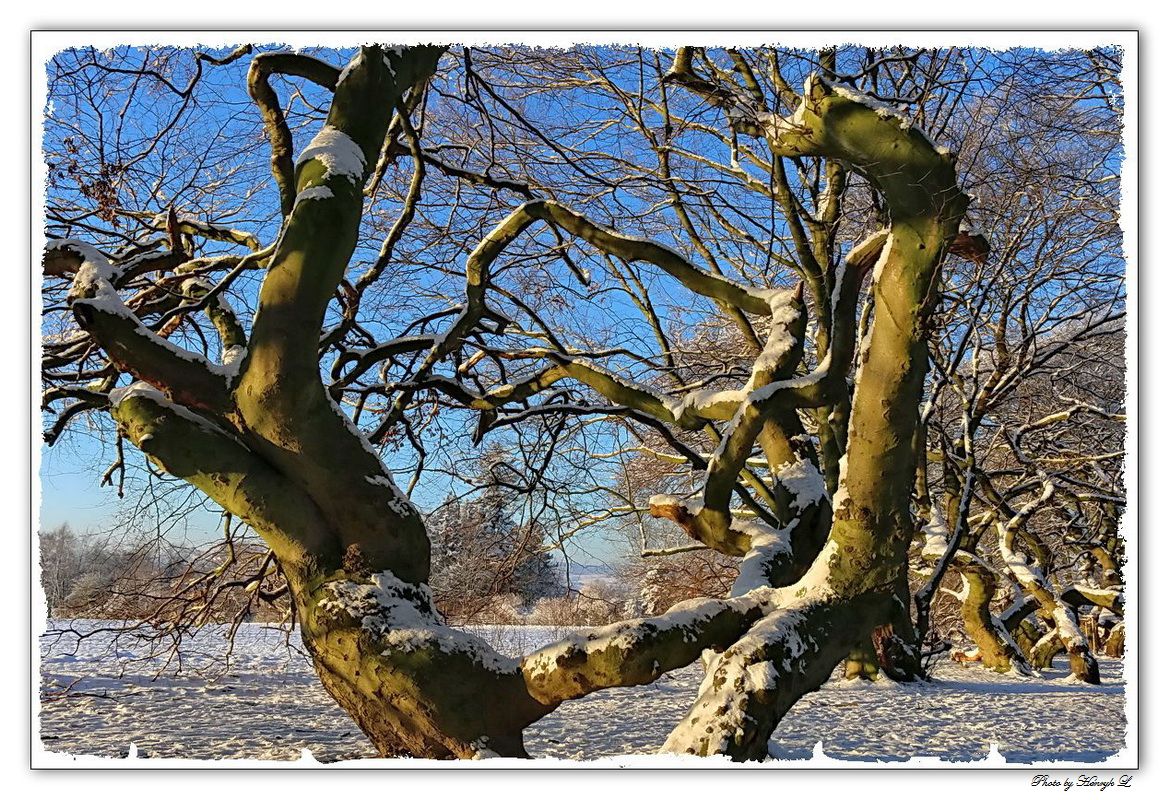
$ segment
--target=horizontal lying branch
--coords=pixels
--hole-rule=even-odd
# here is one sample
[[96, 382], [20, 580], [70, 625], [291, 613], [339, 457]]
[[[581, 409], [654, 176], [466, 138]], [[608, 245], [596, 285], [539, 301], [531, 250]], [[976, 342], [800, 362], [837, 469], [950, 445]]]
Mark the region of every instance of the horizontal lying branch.
[[727, 600], [703, 599], [680, 603], [658, 617], [626, 621], [576, 634], [524, 657], [520, 666], [527, 686], [533, 697], [546, 704], [552, 705], [610, 687], [648, 684], [664, 673], [693, 663], [707, 648], [722, 649], [734, 642], [756, 622], [772, 609], [772, 593], [767, 590]]

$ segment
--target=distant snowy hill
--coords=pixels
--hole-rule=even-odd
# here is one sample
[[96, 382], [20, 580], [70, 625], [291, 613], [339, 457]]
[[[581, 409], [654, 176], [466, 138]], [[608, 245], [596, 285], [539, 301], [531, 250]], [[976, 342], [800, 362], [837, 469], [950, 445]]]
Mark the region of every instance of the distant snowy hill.
[[610, 566], [602, 564], [582, 564], [572, 563], [569, 569], [569, 575], [572, 589], [579, 589], [584, 583], [599, 581], [610, 583], [616, 583], [618, 579]]

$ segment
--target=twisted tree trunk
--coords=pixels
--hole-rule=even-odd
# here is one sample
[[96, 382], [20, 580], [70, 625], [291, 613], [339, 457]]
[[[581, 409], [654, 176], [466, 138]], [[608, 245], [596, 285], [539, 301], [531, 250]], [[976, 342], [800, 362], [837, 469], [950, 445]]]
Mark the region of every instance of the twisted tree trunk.
[[912, 443], [926, 366], [925, 336], [933, 306], [939, 265], [965, 211], [967, 199], [956, 186], [952, 157], [937, 150], [921, 133], [903, 127], [892, 112], [875, 111], [844, 88], [828, 86], [813, 76], [806, 86], [803, 104], [792, 119], [762, 124], [774, 152], [790, 155], [806, 154], [812, 141], [817, 153], [841, 159], [861, 169], [886, 196], [892, 224], [874, 269], [875, 310], [869, 339], [861, 345], [846, 456], [842, 463], [829, 543], [805, 576], [793, 588], [777, 590], [793, 599], [781, 610], [765, 617], [711, 666], [697, 702], [666, 743], [667, 750], [705, 754], [724, 752], [738, 758], [762, 758], [775, 721], [802, 695], [824, 681], [837, 663], [878, 625], [890, 619], [913, 528], [909, 502], [916, 466]]
[[[116, 295], [117, 269], [92, 256], [79, 268], [70, 302], [80, 323], [138, 383], [110, 394], [112, 412], [122, 434], [162, 469], [189, 482], [256, 530], [271, 547], [290, 586], [302, 633], [323, 685], [386, 756], [465, 758], [488, 754], [523, 756], [523, 729], [564, 702], [605, 687], [643, 684], [697, 659], [705, 648], [720, 651], [693, 707], [666, 741], [667, 751], [760, 759], [777, 721], [803, 694], [819, 686], [854, 644], [906, 614], [905, 561], [913, 526], [909, 501], [915, 466], [912, 441], [926, 365], [925, 340], [941, 261], [968, 203], [956, 183], [953, 158], [896, 115], [849, 90], [812, 76], [798, 111], [789, 119], [755, 108], [755, 126], [779, 156], [823, 155], [853, 165], [884, 194], [891, 227], [860, 248], [874, 272], [875, 313], [860, 359], [828, 540], [808, 568], [811, 549], [793, 570], [777, 567], [776, 531], [734, 528], [724, 515], [730, 485], [709, 483], [707, 497], [721, 497], [722, 509], [704, 506], [701, 533], [758, 560], [760, 586], [743, 585], [732, 599], [687, 602], [654, 619], [634, 620], [575, 636], [517, 660], [503, 657], [472, 635], [445, 626], [428, 592], [429, 545], [421, 519], [369, 444], [324, 390], [318, 360], [319, 333], [326, 309], [353, 253], [363, 206], [362, 192], [401, 97], [433, 74], [441, 50], [421, 46], [400, 51], [369, 46], [340, 74], [326, 124], [294, 165], [285, 149], [274, 147], [273, 166], [288, 214], [264, 280], [250, 338], [226, 311], [218, 317], [223, 340], [236, 342], [221, 365], [187, 352], [143, 328]], [[736, 410], [711, 476], [736, 475], [761, 432], [788, 411], [840, 402], [855, 337], [855, 313], [846, 302], [821, 372], [801, 379], [763, 375]], [[602, 248], [624, 247], [621, 237], [585, 223], [554, 203], [532, 204], [486, 239], [468, 261], [468, 304], [450, 332], [426, 357], [425, 369], [449, 354], [483, 309], [483, 269], [521, 228], [545, 216]], [[658, 253], [680, 278], [765, 312], [770, 294], [751, 293]], [[833, 300], [859, 289], [860, 271], [837, 276]], [[768, 447], [778, 471], [791, 462], [782, 450], [782, 422]], [[606, 376], [561, 363], [557, 368], [611, 388]], [[270, 129], [274, 142], [285, 141], [274, 109]], [[651, 397], [639, 398], [649, 411], [659, 411]], [[808, 523], [813, 538], [826, 528]]]

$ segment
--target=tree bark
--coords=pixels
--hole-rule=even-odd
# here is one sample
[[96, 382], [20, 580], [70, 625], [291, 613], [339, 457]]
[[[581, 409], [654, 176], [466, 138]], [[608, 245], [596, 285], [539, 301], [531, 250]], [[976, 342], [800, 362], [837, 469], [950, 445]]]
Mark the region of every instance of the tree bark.
[[1105, 641], [1104, 651], [1106, 656], [1117, 658], [1122, 657], [1124, 653], [1125, 631], [1125, 627], [1123, 621], [1114, 627]]
[[997, 588], [997, 580], [993, 572], [983, 564], [972, 559], [958, 566], [966, 594], [963, 600], [961, 613], [965, 630], [979, 650], [982, 666], [997, 672], [1007, 672], [1013, 668], [1026, 672], [1027, 663], [1023, 653], [1014, 638], [1010, 636], [1002, 622], [996, 618], [990, 607]]
[[[425, 47], [391, 50], [366, 46], [340, 75], [325, 126], [292, 167], [293, 197], [285, 152], [272, 157], [287, 215], [264, 280], [245, 356], [229, 364], [210, 364], [144, 330], [120, 301], [100, 263], [79, 268], [71, 303], [80, 322], [139, 383], [109, 399], [121, 432], [160, 468], [191, 483], [256, 530], [271, 547], [289, 583], [302, 634], [323, 685], [386, 756], [465, 758], [487, 755], [523, 756], [523, 729], [562, 703], [604, 687], [642, 684], [695, 660], [707, 648], [720, 651], [692, 708], [664, 744], [667, 751], [762, 759], [777, 721], [801, 696], [821, 685], [854, 645], [884, 631], [874, 653], [893, 664], [889, 642], [906, 610], [905, 561], [913, 524], [909, 501], [915, 468], [912, 440], [927, 362], [925, 343], [940, 265], [968, 203], [957, 185], [953, 158], [895, 115], [813, 75], [798, 113], [785, 119], [759, 109], [758, 126], [777, 156], [821, 155], [852, 164], [883, 193], [890, 216], [890, 229], [871, 241], [876, 303], [869, 337], [862, 345], [828, 542], [795, 584], [780, 589], [762, 585], [733, 598], [684, 604], [662, 615], [576, 636], [519, 660], [502, 657], [475, 636], [447, 627], [433, 606], [428, 587], [429, 545], [420, 515], [396, 485], [373, 448], [330, 398], [321, 382], [318, 349], [322, 318], [353, 253], [363, 206], [363, 190], [401, 96], [433, 75], [441, 50]], [[766, 423], [785, 411], [839, 400], [855, 340], [855, 311], [842, 305], [822, 375], [771, 382], [748, 394], [728, 427], [721, 460], [713, 460], [706, 499], [717, 493], [724, 511], [731, 489], [714, 479], [735, 476]], [[682, 281], [746, 309], [766, 310], [769, 297], [691, 269], [674, 253], [651, 254]], [[620, 251], [629, 241], [546, 204], [529, 208], [604, 249]], [[448, 355], [484, 288], [469, 285], [469, 303], [452, 334], [426, 357], [427, 366]], [[492, 234], [472, 256], [486, 263], [506, 244], [506, 236]], [[861, 272], [837, 276], [855, 296]], [[757, 543], [753, 534], [737, 542], [747, 554]]]

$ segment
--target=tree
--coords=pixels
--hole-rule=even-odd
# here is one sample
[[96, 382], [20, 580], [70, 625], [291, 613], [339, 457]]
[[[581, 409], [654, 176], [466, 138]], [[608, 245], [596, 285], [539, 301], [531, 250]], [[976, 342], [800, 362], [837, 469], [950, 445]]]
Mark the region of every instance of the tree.
[[68, 524], [63, 524], [53, 529], [40, 532], [39, 538], [40, 550], [40, 578], [50, 615], [64, 602], [83, 573], [82, 558], [76, 536]]
[[[792, 287], [725, 276], [672, 182], [668, 155], [654, 169], [708, 269], [653, 239], [617, 231], [531, 185], [479, 164], [459, 116], [477, 107], [494, 133], [492, 104], [507, 108], [518, 130], [527, 117], [466, 61], [462, 99], [439, 80], [442, 48], [363, 46], [342, 70], [305, 54], [255, 54], [247, 85], [264, 121], [279, 198], [279, 233], [264, 247], [257, 236], [168, 210], [134, 217], [157, 234], [115, 249], [57, 240], [46, 251], [46, 275], [70, 281], [68, 306], [78, 326], [47, 348], [48, 402], [73, 400], [49, 430], [52, 438], [83, 410], [108, 407], [121, 437], [145, 453], [154, 467], [191, 484], [260, 534], [278, 563], [322, 684], [386, 756], [523, 756], [523, 729], [567, 701], [606, 687], [642, 684], [718, 650], [697, 700], [664, 745], [670, 751], [760, 759], [781, 715], [851, 654], [907, 678], [918, 670], [909, 598], [908, 553], [917, 525], [910, 501], [918, 471], [919, 404], [929, 367], [928, 348], [946, 253], [985, 259], [987, 241], [960, 229], [968, 204], [956, 171], [957, 159], [897, 110], [844, 81], [832, 51], [820, 54], [800, 93], [792, 89], [777, 53], [727, 51], [723, 68], [705, 51], [682, 47], [660, 76], [655, 112], [665, 121], [656, 155], [672, 153], [677, 104], [725, 119], [734, 175], [750, 191], [781, 207], [798, 258], [786, 261], [801, 278]], [[573, 636], [516, 660], [502, 657], [474, 635], [445, 625], [430, 593], [431, 545], [422, 519], [375, 447], [398, 438], [426, 457], [417, 422], [430, 411], [452, 407], [478, 413], [475, 439], [528, 422], [553, 455], [572, 421], [600, 413], [654, 433], [701, 475], [700, 496], [656, 495], [648, 509], [709, 549], [742, 561], [730, 598], [688, 601], [656, 615]], [[583, 286], [591, 282], [569, 251], [583, 246], [615, 269], [636, 298], [643, 268], [658, 271], [725, 316], [746, 342], [749, 367], [691, 380], [666, 355], [665, 386], [641, 384], [601, 363], [619, 350], [572, 348], [500, 277], [534, 248], [562, 260]], [[530, 196], [480, 239], [465, 259], [465, 296], [446, 311], [372, 321], [367, 319], [407, 246], [445, 258], [449, 241], [428, 232], [463, 225], [457, 209], [419, 215], [430, 170], [463, 184]], [[324, 123], [294, 161], [288, 116], [272, 87], [277, 75], [315, 83], [329, 106]], [[375, 259], [361, 272], [350, 265], [367, 217], [387, 213], [373, 198], [391, 166], [408, 155], [414, 171]], [[929, 90], [944, 86], [946, 62], [912, 72], [922, 54], [867, 55], [860, 78], [900, 63]], [[91, 213], [121, 220], [114, 179], [77, 180]], [[250, 328], [234, 311], [227, 294], [258, 267], [262, 272]], [[203, 336], [195, 313], [204, 313], [222, 352], [214, 359], [175, 344], [171, 335]], [[196, 53], [190, 87], [165, 82], [176, 97], [190, 96], [206, 64], [226, 65], [250, 52], [245, 48], [222, 58]], [[441, 125], [429, 150], [419, 131], [433, 91]], [[850, 224], [864, 222], [871, 232], [843, 255], [836, 240]], [[499, 148], [556, 145], [533, 126]], [[196, 255], [195, 240], [226, 241], [247, 254]], [[543, 487], [552, 483], [551, 458], [523, 449]], [[382, 397], [369, 437], [339, 405], [354, 407], [356, 419]], [[817, 196], [815, 216], [802, 209], [789, 169]], [[500, 296], [525, 313], [526, 325], [496, 309]], [[735, 159], [768, 167], [770, 181], [762, 184]], [[700, 435], [717, 445], [705, 456], [687, 443]], [[59, 372], [65, 365], [94, 383], [82, 387]], [[769, 96], [755, 73], [771, 61]], [[426, 233], [403, 244], [417, 215]], [[441, 154], [462, 148], [468, 158], [456, 165]], [[572, 62], [532, 60], [551, 73]], [[872, 303], [858, 308], [868, 274]], [[848, 213], [848, 203], [867, 192], [868, 202]], [[656, 317], [647, 295], [641, 311]]]
[[[1013, 192], [997, 192], [978, 207], [979, 224], [1000, 247], [992, 261], [953, 270], [940, 314], [945, 335], [935, 336], [930, 349], [936, 377], [922, 424], [917, 502], [927, 531], [926, 554], [937, 562], [931, 578], [917, 597], [919, 630], [928, 627], [930, 601], [948, 564], [962, 577], [965, 630], [979, 647], [983, 665], [998, 670], [1050, 665], [1050, 651], [1034, 650], [1038, 637], [1068, 649], [1077, 677], [1098, 682], [1098, 668], [1075, 618], [1077, 605], [1103, 602], [1117, 608], [1113, 596], [1063, 598], [1061, 570], [1098, 541], [1108, 541], [1110, 526], [1098, 512], [1123, 500], [1124, 396], [1122, 322], [1124, 318], [1123, 274], [1114, 261], [1121, 244], [1115, 172], [1120, 144], [1114, 97], [1119, 96], [1116, 63], [1105, 53], [1089, 53], [1085, 71], [1053, 72], [1047, 85], [1016, 84], [1011, 100], [1028, 111], [1014, 126], [1018, 135], [982, 145], [994, 158], [974, 170], [973, 181], [1015, 187]], [[1050, 634], [1017, 640], [1016, 630], [1038, 605]], [[1019, 600], [1001, 608], [1003, 620], [990, 609], [1000, 586], [1011, 588]], [[978, 117], [984, 123], [998, 116], [1000, 110], [989, 104]], [[1056, 557], [1077, 540], [1081, 550]]]
[[432, 546], [432, 568], [428, 584], [434, 592], [437, 605], [448, 619], [473, 620], [479, 611], [498, 601], [499, 595], [516, 595], [522, 604], [529, 605], [538, 599], [564, 593], [559, 569], [544, 546], [545, 534], [536, 520], [517, 521], [511, 513], [518, 500], [495, 473], [503, 464], [504, 454], [497, 448], [489, 448], [481, 459], [482, 473], [476, 482], [484, 487], [469, 501], [450, 496], [425, 519]]
[[[949, 554], [962, 577], [964, 627], [979, 647], [983, 665], [993, 669], [1048, 667], [1057, 649], [1067, 649], [1076, 676], [1091, 683], [1100, 680], [1092, 648], [1078, 622], [1078, 609], [1085, 605], [1123, 614], [1117, 569], [1121, 558], [1115, 525], [1116, 503], [1122, 503], [1124, 393], [1114, 365], [1123, 362], [1123, 348], [1111, 299], [1105, 305], [1080, 311], [1084, 318], [1046, 338], [1031, 333], [1027, 342], [1008, 341], [1008, 325], [997, 325], [997, 364], [976, 374], [954, 375], [946, 382], [960, 393], [956, 420], [963, 429], [949, 446], [942, 413], [933, 421], [940, 429], [940, 461], [944, 513], [933, 513], [924, 553], [937, 557], [943, 570]], [[1015, 601], [997, 615], [990, 610], [1000, 578], [1014, 589]], [[974, 435], [992, 414], [999, 428], [998, 436]], [[989, 552], [979, 552], [979, 543], [993, 528]], [[1037, 611], [1047, 632], [1027, 621]], [[1076, 427], [1075, 419], [1091, 415], [1095, 422]], [[1017, 510], [1011, 505], [1020, 497], [1028, 500]], [[1099, 372], [1092, 366], [1106, 363], [1113, 366]], [[1005, 566], [1000, 570], [991, 565], [997, 558]], [[954, 542], [953, 552], [947, 553], [946, 542]], [[982, 487], [976, 501], [974, 486]], [[1092, 574], [1100, 566], [1100, 580]]]

